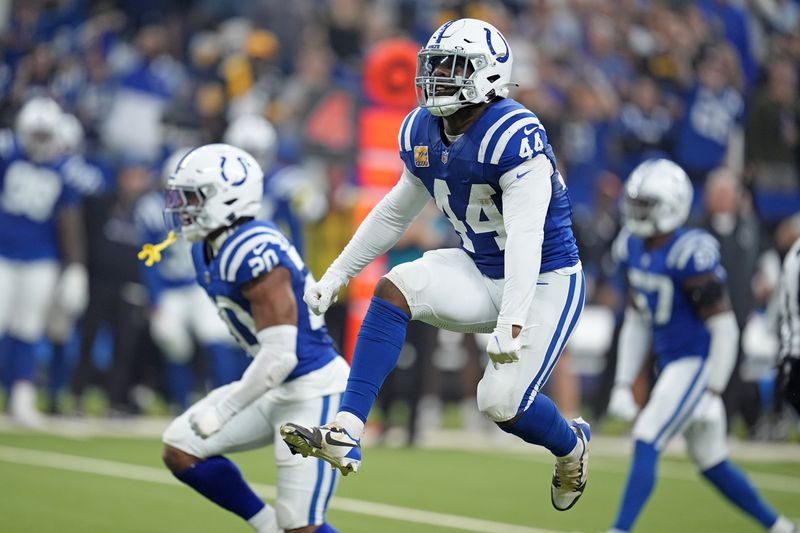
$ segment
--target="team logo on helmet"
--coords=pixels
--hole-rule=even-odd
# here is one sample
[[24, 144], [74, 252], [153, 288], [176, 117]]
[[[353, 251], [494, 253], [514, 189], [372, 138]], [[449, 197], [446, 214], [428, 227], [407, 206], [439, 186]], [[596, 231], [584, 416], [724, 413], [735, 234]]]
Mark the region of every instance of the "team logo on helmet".
[[227, 158], [226, 156], [221, 156], [220, 167], [221, 176], [223, 180], [227, 183], [229, 183], [233, 186], [238, 186], [242, 184], [246, 181], [248, 174], [248, 169], [246, 164], [241, 157], [237, 157], [236, 159], [241, 166], [243, 172], [242, 172], [241, 176], [234, 178], [229, 178], [226, 173], [226, 169], [225, 166]]
[[504, 63], [509, 60], [510, 54], [510, 49], [504, 37], [498, 32], [500, 38], [505, 46], [505, 51], [503, 55], [500, 55], [499, 56], [492, 43], [492, 31], [488, 28], [484, 27], [485, 32], [486, 36], [487, 44], [491, 53], [495, 56], [496, 60], [500, 63]]

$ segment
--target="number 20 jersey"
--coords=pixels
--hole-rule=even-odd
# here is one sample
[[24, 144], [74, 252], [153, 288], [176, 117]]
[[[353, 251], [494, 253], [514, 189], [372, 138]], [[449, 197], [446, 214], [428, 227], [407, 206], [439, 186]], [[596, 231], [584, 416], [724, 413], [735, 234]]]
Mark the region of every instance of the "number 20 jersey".
[[[504, 278], [504, 254], [506, 234], [503, 222], [502, 192], [499, 182], [501, 175], [543, 153], [556, 169], [556, 161], [543, 126], [532, 112], [512, 99], [503, 99], [489, 105], [482, 114], [461, 137], [449, 145], [444, 144], [442, 120], [423, 108], [416, 108], [405, 119], [399, 132], [400, 155], [408, 171], [419, 178], [461, 238], [462, 247], [483, 274], [492, 279]], [[578, 264], [578, 251], [571, 227], [571, 208], [566, 185], [557, 170], [551, 176], [552, 195], [545, 221], [541, 268], [542, 273]]]
[[642, 239], [623, 232], [614, 244], [613, 253], [625, 273], [635, 307], [649, 317], [653, 333], [653, 348], [660, 368], [670, 362], [686, 356], [707, 356], [710, 342], [710, 335], [702, 319], [696, 312], [683, 286], [686, 279], [706, 273], [714, 273], [724, 281], [726, 274], [720, 263], [719, 246], [716, 239], [702, 229], [682, 229], [676, 231], [666, 244], [655, 250], [646, 250]]
[[297, 366], [287, 378], [287, 382], [323, 367], [338, 356], [322, 316], [313, 315], [303, 300], [304, 289], [314, 282], [298, 253], [285, 236], [271, 222], [253, 220], [239, 226], [227, 237], [216, 255], [207, 262], [205, 242], [192, 245], [192, 256], [198, 281], [215, 303], [221, 316], [237, 341], [252, 357], [259, 352], [256, 327], [252, 316], [250, 303], [242, 293], [242, 286], [278, 267], [284, 267], [290, 272], [293, 291], [297, 305], [297, 338], [296, 353], [298, 360]]

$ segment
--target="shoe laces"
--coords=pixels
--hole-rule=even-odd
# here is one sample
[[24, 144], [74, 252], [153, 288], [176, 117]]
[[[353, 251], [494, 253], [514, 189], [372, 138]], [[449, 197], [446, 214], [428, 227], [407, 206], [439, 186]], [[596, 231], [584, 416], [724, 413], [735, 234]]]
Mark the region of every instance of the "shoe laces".
[[558, 488], [564, 488], [568, 490], [575, 490], [580, 486], [583, 469], [582, 453], [580, 458], [576, 460], [558, 458], [555, 465], [554, 480], [554, 485]]

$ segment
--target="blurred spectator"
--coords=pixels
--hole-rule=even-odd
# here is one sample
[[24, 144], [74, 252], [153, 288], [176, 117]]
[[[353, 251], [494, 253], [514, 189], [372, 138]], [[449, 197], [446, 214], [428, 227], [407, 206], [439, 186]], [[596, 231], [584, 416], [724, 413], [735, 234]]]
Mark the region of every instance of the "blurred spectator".
[[[78, 410], [82, 408], [82, 396], [87, 386], [93, 382], [105, 384], [112, 413], [130, 413], [135, 411], [129, 394], [132, 384], [141, 340], [146, 331], [147, 294], [140, 281], [140, 273], [137, 258], [140, 242], [135, 220], [135, 204], [153, 185], [153, 177], [149, 166], [136, 161], [128, 161], [118, 173], [116, 190], [97, 197], [87, 199], [85, 206], [89, 276], [89, 305], [82, 325], [80, 357], [71, 383]], [[108, 331], [113, 340], [110, 366], [103, 381], [99, 379], [100, 375], [95, 363], [95, 343], [102, 328]]]
[[747, 126], [747, 158], [759, 214], [771, 221], [777, 221], [795, 211], [800, 200], [800, 159], [797, 152], [800, 147], [800, 97], [798, 93], [797, 66], [784, 56], [772, 60], [768, 66], [767, 83], [755, 95]]

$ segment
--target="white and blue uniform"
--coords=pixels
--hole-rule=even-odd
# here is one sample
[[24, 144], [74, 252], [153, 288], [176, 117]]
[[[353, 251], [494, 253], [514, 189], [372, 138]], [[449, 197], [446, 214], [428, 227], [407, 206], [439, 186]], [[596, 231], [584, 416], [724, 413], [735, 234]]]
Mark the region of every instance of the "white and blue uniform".
[[[403, 293], [414, 318], [444, 329], [463, 332], [491, 332], [507, 307], [509, 315], [522, 313], [514, 323], [524, 323], [520, 363], [488, 366], [478, 389], [479, 409], [496, 422], [509, 420], [530, 406], [552, 371], [578, 320], [584, 304], [584, 282], [576, 244], [571, 227], [571, 208], [566, 185], [556, 169], [556, 161], [543, 126], [533, 113], [514, 100], [504, 99], [491, 104], [464, 134], [449, 144], [445, 144], [442, 120], [421, 107], [412, 111], [404, 121], [399, 133], [400, 154], [405, 166], [404, 180], [417, 190], [428, 191], [461, 238], [461, 248], [429, 251], [418, 260], [396, 266], [385, 276]], [[537, 284], [532, 302], [509, 302], [509, 291], [504, 291], [509, 271], [509, 259], [506, 249], [507, 236], [503, 201], [528, 174], [538, 180], [550, 199], [532, 198], [530, 218], [543, 221], [543, 237], [531, 237], [530, 249], [517, 248], [517, 254], [541, 254], [539, 273], [534, 270], [519, 288], [521, 293], [529, 291], [524, 285]], [[414, 192], [414, 197], [425, 196], [424, 192]]]
[[34, 342], [42, 336], [46, 323], [49, 304], [53, 296], [60, 269], [60, 254], [56, 215], [61, 208], [75, 206], [80, 200], [80, 194], [65, 182], [63, 158], [47, 164], [38, 164], [28, 160], [9, 130], [0, 133], [0, 336], [6, 333], [26, 342]]
[[299, 420], [308, 425], [318, 425], [326, 422], [338, 407], [341, 393], [345, 388], [348, 372], [347, 363], [338, 355], [322, 318], [312, 314], [303, 301], [302, 295], [307, 284], [313, 283], [313, 279], [299, 255], [285, 236], [270, 222], [254, 220], [240, 225], [227, 236], [216, 254], [209, 258], [207, 244], [199, 243], [191, 247], [197, 280], [214, 302], [221, 316], [238, 343], [251, 355], [256, 355], [260, 349], [249, 302], [242, 293], [243, 286], [278, 267], [286, 268], [291, 274], [293, 290], [297, 304], [297, 365], [281, 386], [272, 389], [237, 414], [216, 433], [205, 440], [196, 435], [190, 427], [189, 416], [200, 405], [214, 404], [224, 397], [228, 386], [218, 388], [175, 420], [166, 431], [163, 438], [165, 443], [200, 458], [257, 448], [274, 442], [277, 468], [278, 499], [275, 506], [279, 525], [286, 530], [324, 522], [325, 511], [338, 479], [336, 471], [323, 466], [321, 461], [310, 461], [299, 456], [293, 456], [281, 440], [279, 428], [284, 422]]
[[[707, 424], [695, 428], [690, 425], [694, 411], [707, 387], [710, 370], [707, 365], [710, 335], [703, 319], [697, 314], [683, 286], [687, 278], [712, 273], [724, 281], [725, 273], [720, 263], [719, 247], [717, 241], [702, 229], [678, 229], [664, 246], [651, 251], [645, 250], [643, 240], [624, 233], [616, 244], [614, 252], [627, 278], [635, 308], [644, 315], [652, 330], [652, 340], [659, 376], [648, 403], [634, 425], [633, 434], [636, 439], [654, 445], [656, 450], [660, 450], [678, 433], [685, 431], [690, 453], [704, 468], [716, 464], [727, 456], [724, 428], [721, 432]], [[700, 431], [703, 435], [690, 437]]]

